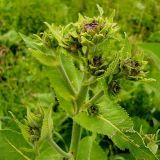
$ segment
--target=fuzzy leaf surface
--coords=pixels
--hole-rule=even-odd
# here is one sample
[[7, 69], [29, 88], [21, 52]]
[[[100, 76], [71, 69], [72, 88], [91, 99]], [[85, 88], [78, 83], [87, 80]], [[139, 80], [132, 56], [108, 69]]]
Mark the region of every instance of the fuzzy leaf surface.
[[63, 160], [63, 156], [62, 156], [48, 144], [47, 141], [44, 141], [40, 147], [39, 151], [41, 152], [36, 156], [35, 160]]
[[38, 50], [30, 49], [31, 52], [33, 57], [34, 57], [40, 62], [45, 65], [53, 67], [58, 65], [59, 63], [57, 59], [54, 55], [50, 54], [46, 54]]
[[80, 142], [79, 151], [77, 156], [77, 160], [107, 160], [107, 158], [104, 152], [101, 147], [97, 144], [91, 136], [90, 136], [83, 138]]
[[30, 146], [27, 144], [21, 134], [15, 131], [11, 130], [0, 130], [0, 159], [3, 160], [11, 160], [15, 159], [20, 160], [31, 160], [34, 156], [34, 155], [31, 151], [30, 153], [24, 152], [24, 148], [28, 149], [29, 151]]
[[41, 135], [40, 139], [42, 140], [46, 138], [50, 138], [52, 135], [53, 127], [52, 112], [52, 107], [49, 107], [47, 111], [44, 116], [43, 123], [42, 124]]
[[100, 114], [91, 116], [86, 113], [88, 112], [82, 112], [78, 114], [78, 115], [74, 117], [74, 120], [83, 127], [93, 132], [106, 135], [110, 138], [112, 139], [116, 146], [123, 150], [128, 148], [135, 158], [139, 159], [143, 154], [143, 159], [148, 160], [152, 160], [157, 159], [155, 155], [149, 150], [144, 143], [142, 138], [138, 133], [133, 130], [133, 125], [131, 120], [125, 111], [120, 107], [113, 104], [111, 104], [106, 100], [108, 99], [104, 99], [102, 103], [99, 103]]

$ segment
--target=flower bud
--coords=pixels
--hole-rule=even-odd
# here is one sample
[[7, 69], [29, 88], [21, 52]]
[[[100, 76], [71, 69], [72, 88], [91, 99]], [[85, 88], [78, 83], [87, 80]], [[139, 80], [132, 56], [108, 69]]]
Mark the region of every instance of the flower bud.
[[89, 107], [88, 110], [87, 110], [89, 115], [92, 116], [98, 115], [99, 111], [99, 109], [97, 105], [93, 105]]

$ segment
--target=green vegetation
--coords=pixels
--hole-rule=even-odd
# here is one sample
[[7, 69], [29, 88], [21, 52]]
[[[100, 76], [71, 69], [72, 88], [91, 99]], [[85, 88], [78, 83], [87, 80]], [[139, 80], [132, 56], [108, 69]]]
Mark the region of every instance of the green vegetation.
[[160, 125], [160, 12], [160, 4], [159, 0], [141, 0], [137, 1], [129, 0], [114, 1], [106, 0], [79, 0], [75, 1], [69, 0], [62, 1], [58, 0], [48, 0], [44, 1], [36, 0], [31, 1], [27, 0], [22, 3], [20, 0], [0, 0], [0, 160], [114, 160], [151, 160], [160, 159], [160, 152], [159, 148], [160, 137], [159, 133]]

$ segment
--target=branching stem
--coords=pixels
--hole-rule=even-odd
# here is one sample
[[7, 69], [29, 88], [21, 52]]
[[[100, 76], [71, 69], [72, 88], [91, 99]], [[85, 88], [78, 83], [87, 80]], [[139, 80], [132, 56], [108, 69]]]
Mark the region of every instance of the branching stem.
[[95, 95], [86, 103], [83, 105], [81, 109], [83, 110], [84, 109], [89, 107], [90, 106], [100, 98], [104, 95], [104, 91], [102, 90], [100, 91]]
[[61, 149], [55, 142], [51, 137], [49, 140], [48, 138], [48, 143], [60, 154], [64, 157], [69, 158], [71, 158], [73, 155], [70, 153], [68, 153]]

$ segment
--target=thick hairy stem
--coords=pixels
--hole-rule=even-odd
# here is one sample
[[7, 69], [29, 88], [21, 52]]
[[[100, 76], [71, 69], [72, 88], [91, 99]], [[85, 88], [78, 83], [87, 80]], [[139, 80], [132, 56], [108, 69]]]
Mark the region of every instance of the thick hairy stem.
[[[72, 133], [70, 148], [70, 151], [73, 155], [74, 159], [76, 160], [78, 150], [80, 138], [81, 138], [81, 126], [75, 122], [73, 120]], [[85, 100], [88, 89], [88, 86], [85, 86], [83, 85], [87, 78], [87, 75], [84, 73], [83, 79], [81, 84], [82, 84], [78, 94], [77, 95], [75, 102], [77, 110], [76, 110], [75, 114], [78, 114], [81, 107]]]
[[48, 143], [60, 154], [64, 157], [68, 158], [72, 158], [73, 155], [70, 153], [68, 153], [61, 149], [55, 142], [51, 137], [49, 140], [48, 138]]
[[73, 121], [72, 132], [71, 142], [70, 149], [70, 153], [72, 153], [75, 160], [76, 160], [78, 148], [79, 147], [79, 143], [81, 135], [81, 129], [80, 125]]

